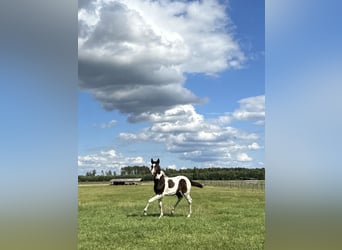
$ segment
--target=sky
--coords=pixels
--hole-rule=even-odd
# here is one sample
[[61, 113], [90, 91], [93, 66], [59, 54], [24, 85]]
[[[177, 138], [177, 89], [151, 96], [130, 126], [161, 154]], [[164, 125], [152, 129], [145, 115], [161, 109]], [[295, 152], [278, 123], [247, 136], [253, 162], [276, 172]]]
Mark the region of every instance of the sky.
[[162, 168], [180, 169], [184, 168], [229, 167], [242, 167], [255, 168], [264, 167], [265, 92], [264, 61], [264, 1], [246, 0], [217, 1], [213, 0], [194, 1], [146, 0], [102, 0], [98, 1], [79, 1], [78, 20], [78, 155], [78, 173], [83, 174], [94, 169], [98, 172], [111, 170], [119, 173], [122, 166], [149, 165], [151, 158], [160, 159]]

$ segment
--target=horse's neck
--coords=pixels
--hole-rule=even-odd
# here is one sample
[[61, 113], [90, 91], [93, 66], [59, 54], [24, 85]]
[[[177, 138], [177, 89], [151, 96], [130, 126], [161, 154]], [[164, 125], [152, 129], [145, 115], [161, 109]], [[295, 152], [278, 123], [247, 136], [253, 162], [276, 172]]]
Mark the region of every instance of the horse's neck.
[[167, 179], [167, 177], [164, 172], [164, 171], [161, 170], [160, 173], [155, 176], [155, 179], [160, 179], [163, 175], [165, 179], [166, 177]]
[[165, 172], [161, 170], [160, 173], [160, 174], [166, 178], [168, 178], [168, 177], [165, 173]]

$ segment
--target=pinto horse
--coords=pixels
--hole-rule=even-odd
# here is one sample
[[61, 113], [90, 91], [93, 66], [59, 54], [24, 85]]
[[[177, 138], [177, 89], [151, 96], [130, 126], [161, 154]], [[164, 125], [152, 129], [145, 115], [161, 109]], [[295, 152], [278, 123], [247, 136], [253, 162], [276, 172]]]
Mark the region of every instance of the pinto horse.
[[150, 204], [156, 200], [159, 200], [160, 214], [160, 219], [163, 215], [162, 200], [164, 196], [177, 195], [178, 199], [172, 209], [171, 214], [173, 214], [175, 209], [184, 196], [187, 200], [189, 205], [189, 212], [187, 217], [190, 217], [192, 212], [191, 207], [192, 199], [190, 195], [191, 186], [195, 186], [198, 187], [203, 188], [203, 184], [189, 180], [186, 176], [167, 177], [161, 169], [159, 164], [161, 160], [154, 161], [151, 158], [151, 172], [154, 177], [154, 191], [156, 195], [149, 199], [146, 206], [144, 210], [144, 215], [147, 215], [147, 210]]

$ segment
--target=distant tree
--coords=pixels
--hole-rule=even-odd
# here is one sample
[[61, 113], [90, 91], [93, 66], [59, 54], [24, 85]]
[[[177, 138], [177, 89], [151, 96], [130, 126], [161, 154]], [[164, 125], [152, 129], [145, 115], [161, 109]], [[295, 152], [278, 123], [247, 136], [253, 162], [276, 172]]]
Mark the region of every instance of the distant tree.
[[95, 176], [96, 174], [96, 170], [95, 169], [91, 171], [87, 171], [86, 173], [86, 176]]
[[[252, 169], [246, 168], [201, 168], [195, 167], [192, 169], [182, 169], [178, 170], [174, 169], [165, 169], [165, 173], [170, 177], [178, 175], [183, 175], [188, 177], [192, 179], [203, 180], [237, 180], [252, 179], [265, 180], [265, 168], [256, 168]], [[143, 166], [128, 166], [122, 168], [121, 172], [121, 176], [128, 177], [141, 177], [145, 181], [149, 180], [153, 180], [153, 176], [151, 175], [149, 167]], [[96, 170], [86, 171], [86, 176], [79, 176], [78, 181], [106, 181], [111, 179], [113, 175], [117, 177], [117, 172], [111, 170], [107, 171], [105, 176], [103, 170], [101, 172], [103, 176], [96, 176]]]
[[198, 179], [198, 170], [195, 166], [193, 169], [193, 178], [194, 180]]

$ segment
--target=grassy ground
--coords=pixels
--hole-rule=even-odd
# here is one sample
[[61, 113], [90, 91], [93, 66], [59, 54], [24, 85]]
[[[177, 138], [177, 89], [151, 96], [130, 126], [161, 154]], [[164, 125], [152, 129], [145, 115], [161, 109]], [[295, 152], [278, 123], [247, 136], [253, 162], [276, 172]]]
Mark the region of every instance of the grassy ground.
[[142, 214], [147, 201], [153, 194], [153, 188], [152, 183], [144, 183], [136, 186], [79, 185], [78, 218], [78, 249], [85, 249], [222, 249], [264, 249], [265, 218], [264, 205], [264, 191], [260, 190], [231, 188], [227, 186], [206, 186], [202, 189], [192, 187], [191, 194], [193, 201], [193, 213], [191, 218], [186, 218], [188, 210], [188, 204], [184, 198], [181, 202], [172, 217], [170, 214], [171, 208], [178, 198], [170, 196], [163, 198], [164, 217], [159, 219], [159, 209], [157, 201], [150, 205], [147, 217]]

